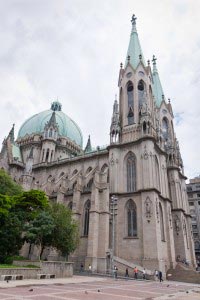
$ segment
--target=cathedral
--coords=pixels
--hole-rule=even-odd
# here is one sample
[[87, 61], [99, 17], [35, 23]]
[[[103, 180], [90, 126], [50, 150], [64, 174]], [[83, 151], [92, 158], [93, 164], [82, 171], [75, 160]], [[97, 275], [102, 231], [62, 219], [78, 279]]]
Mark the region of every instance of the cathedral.
[[[113, 261], [127, 264], [132, 263], [148, 270], [160, 269], [165, 273], [168, 269], [176, 266], [177, 258], [185, 259], [194, 267], [195, 261], [190, 212], [187, 197], [184, 170], [178, 142], [174, 131], [172, 107], [170, 101], [166, 101], [160, 80], [155, 55], [151, 61], [145, 62], [138, 36], [134, 14], [131, 21], [132, 26], [125, 64], [121, 64], [118, 78], [119, 98], [114, 100], [113, 110], [110, 127], [110, 144], [106, 147], [92, 148], [90, 138], [84, 148], [81, 130], [75, 122], [62, 111], [62, 105], [58, 101], [52, 102], [50, 108], [32, 116], [22, 124], [15, 140], [14, 125], [3, 142], [0, 157], [0, 167], [7, 171], [17, 183], [23, 186], [24, 190], [39, 189], [45, 191], [51, 201], [62, 203], [72, 210], [74, 218], [79, 223], [80, 241], [77, 249], [69, 258], [78, 269], [82, 263], [86, 267], [91, 264], [93, 271], [106, 272], [111, 268]], [[47, 255], [47, 259], [55, 259], [58, 254], [49, 248]], [[33, 249], [32, 258], [37, 258]]]

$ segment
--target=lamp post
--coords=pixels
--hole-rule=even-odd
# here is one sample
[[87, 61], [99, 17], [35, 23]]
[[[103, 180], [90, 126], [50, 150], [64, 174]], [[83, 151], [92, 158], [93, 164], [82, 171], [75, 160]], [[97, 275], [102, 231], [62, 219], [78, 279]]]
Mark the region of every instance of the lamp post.
[[114, 195], [112, 195], [111, 198], [110, 206], [112, 218], [112, 247], [111, 264], [111, 270], [114, 270], [114, 256], [115, 252], [114, 254], [115, 248], [115, 207], [117, 203], [117, 197]]

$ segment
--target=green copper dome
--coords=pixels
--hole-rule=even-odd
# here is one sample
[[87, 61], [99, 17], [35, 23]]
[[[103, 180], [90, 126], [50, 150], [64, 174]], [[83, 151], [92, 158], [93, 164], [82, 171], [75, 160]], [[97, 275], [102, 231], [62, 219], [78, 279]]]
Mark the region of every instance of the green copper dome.
[[82, 135], [81, 131], [77, 124], [64, 113], [61, 110], [61, 104], [58, 102], [53, 102], [51, 106], [51, 109], [47, 110], [44, 111], [34, 115], [25, 121], [22, 125], [20, 129], [18, 134], [18, 138], [21, 138], [28, 134], [29, 135], [33, 134], [34, 133], [42, 134], [44, 132], [44, 128], [45, 126], [49, 121], [52, 115], [53, 111], [55, 111], [55, 115], [57, 126], [58, 124], [59, 135], [62, 136], [67, 137], [78, 145], [82, 147], [83, 138]]

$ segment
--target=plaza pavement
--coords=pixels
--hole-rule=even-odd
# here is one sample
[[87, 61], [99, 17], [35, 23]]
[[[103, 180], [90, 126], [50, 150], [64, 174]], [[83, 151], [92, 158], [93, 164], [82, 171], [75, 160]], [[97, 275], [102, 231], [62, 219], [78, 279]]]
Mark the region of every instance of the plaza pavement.
[[48, 279], [38, 280], [9, 281], [8, 283], [4, 281], [0, 281], [0, 299], [5, 300], [72, 300], [147, 300], [200, 300], [200, 285], [190, 284], [178, 282], [166, 281], [162, 283], [151, 281], [146, 281], [118, 279], [87, 276], [74, 276], [70, 278]]

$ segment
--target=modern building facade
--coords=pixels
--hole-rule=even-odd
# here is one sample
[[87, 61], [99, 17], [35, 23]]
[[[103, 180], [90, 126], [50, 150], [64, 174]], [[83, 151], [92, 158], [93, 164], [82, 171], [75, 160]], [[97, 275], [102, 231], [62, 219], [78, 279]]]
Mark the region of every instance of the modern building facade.
[[193, 235], [194, 239], [195, 251], [196, 258], [200, 265], [200, 177], [195, 177], [197, 178], [190, 179], [189, 184], [187, 184], [187, 191], [189, 203], [190, 213], [192, 217], [192, 227]]
[[[158, 269], [164, 272], [171, 267], [175, 267], [177, 256], [185, 259], [195, 266], [195, 259], [191, 224], [191, 220], [182, 161], [178, 141], [175, 134], [173, 124], [173, 113], [171, 103], [166, 101], [159, 77], [155, 55], [152, 59], [153, 66], [144, 60], [136, 28], [136, 19], [133, 14], [132, 21], [132, 27], [125, 65], [120, 65], [118, 84], [119, 90], [119, 99], [114, 101], [112, 118], [110, 128], [110, 144], [105, 148], [98, 147], [92, 150], [90, 137], [84, 150], [82, 143], [82, 134], [80, 128], [63, 112], [59, 102], [52, 102], [51, 109], [39, 113], [31, 117], [23, 123], [15, 140], [13, 127], [7, 137], [3, 142], [0, 158], [0, 167], [8, 171], [16, 182], [20, 183], [26, 190], [33, 189], [43, 189], [51, 200], [63, 203], [73, 211], [74, 217], [79, 223], [80, 233], [80, 243], [78, 249], [70, 256], [78, 268], [82, 262], [85, 266], [92, 265], [93, 270], [106, 271], [110, 266], [110, 256], [114, 256], [152, 270]], [[58, 255], [50, 251], [47, 258]], [[114, 198], [115, 200], [114, 208], [110, 209]], [[36, 255], [33, 250], [32, 257]]]

